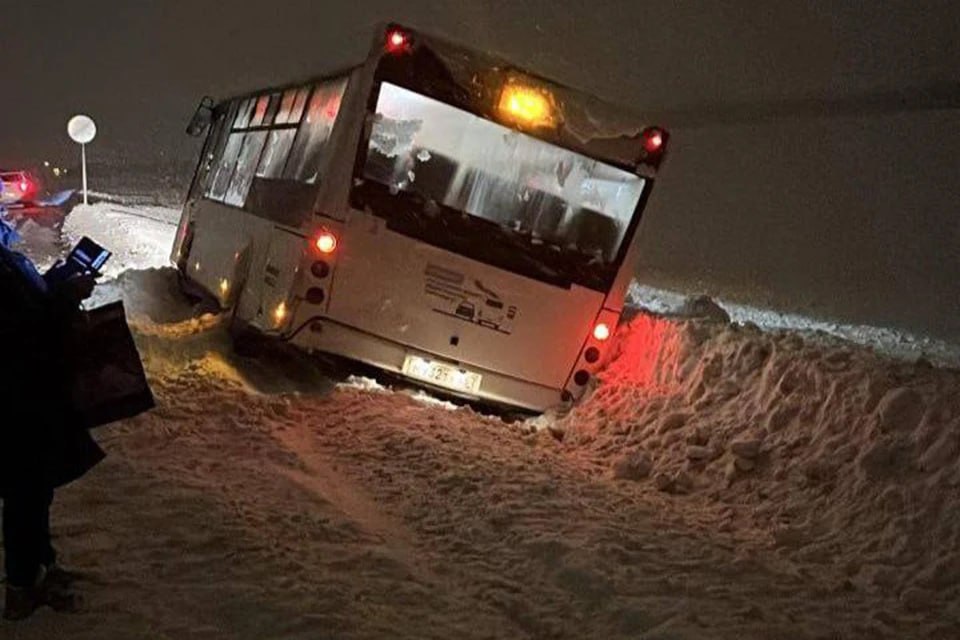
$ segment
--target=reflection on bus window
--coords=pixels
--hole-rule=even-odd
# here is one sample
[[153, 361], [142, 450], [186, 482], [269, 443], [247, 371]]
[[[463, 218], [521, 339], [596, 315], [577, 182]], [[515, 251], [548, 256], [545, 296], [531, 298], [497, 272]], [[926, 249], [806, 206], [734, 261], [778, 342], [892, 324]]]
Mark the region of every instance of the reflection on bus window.
[[253, 131], [246, 134], [242, 148], [237, 160], [237, 165], [232, 177], [224, 200], [226, 204], [243, 207], [252, 182], [257, 164], [266, 139], [267, 131]]
[[310, 183], [317, 181], [324, 150], [333, 128], [348, 80], [344, 78], [317, 85], [311, 98], [289, 157], [284, 174], [284, 178]]
[[288, 128], [270, 131], [256, 174], [257, 177], [272, 179], [280, 178], [296, 133], [296, 129]]
[[248, 126], [250, 121], [252, 112], [255, 105], [255, 98], [248, 98], [242, 102], [237, 112], [236, 119], [232, 128], [244, 128]]
[[297, 92], [297, 89], [288, 89], [283, 94], [275, 120], [276, 124], [286, 124], [291, 121], [291, 114]]
[[250, 128], [264, 125], [264, 120], [269, 102], [269, 96], [265, 95], [256, 99], [253, 111], [249, 124]]
[[280, 102], [280, 93], [275, 93], [270, 96], [267, 110], [262, 122], [263, 126], [269, 126], [273, 124]]
[[288, 121], [290, 123], [299, 123], [306, 105], [311, 89], [310, 87], [302, 87], [296, 91], [296, 94], [291, 109]]
[[495, 223], [511, 233], [605, 262], [615, 260], [646, 183], [636, 175], [528, 136], [409, 90], [384, 82], [381, 87], [363, 176], [388, 186], [392, 193], [413, 192], [429, 200]]
[[222, 201], [224, 198], [234, 170], [237, 158], [240, 152], [245, 134], [243, 133], [232, 133], [229, 138], [217, 166], [208, 196], [212, 199]]

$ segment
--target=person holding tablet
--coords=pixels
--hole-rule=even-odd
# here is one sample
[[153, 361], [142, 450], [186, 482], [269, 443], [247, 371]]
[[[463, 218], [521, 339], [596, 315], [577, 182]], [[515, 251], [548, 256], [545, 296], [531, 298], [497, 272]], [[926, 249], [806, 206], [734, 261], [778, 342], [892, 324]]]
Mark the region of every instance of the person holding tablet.
[[73, 268], [69, 273], [60, 267], [42, 276], [30, 260], [10, 247], [19, 235], [0, 215], [0, 496], [3, 502], [3, 541], [6, 582], [4, 617], [11, 620], [25, 619], [41, 606], [50, 606], [57, 610], [75, 610], [79, 604], [71, 583], [77, 577], [59, 566], [51, 543], [49, 513], [55, 489], [78, 478], [103, 459], [104, 454], [87, 431], [71, 424], [72, 416], [66, 388], [64, 345], [70, 323], [77, 317], [81, 302], [92, 293], [96, 272]]

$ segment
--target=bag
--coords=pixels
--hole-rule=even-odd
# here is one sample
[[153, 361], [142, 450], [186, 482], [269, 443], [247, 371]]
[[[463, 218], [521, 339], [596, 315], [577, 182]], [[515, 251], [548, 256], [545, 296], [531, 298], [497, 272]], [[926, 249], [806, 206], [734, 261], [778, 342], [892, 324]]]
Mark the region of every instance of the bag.
[[135, 416], [154, 407], [155, 403], [135, 344], [126, 320], [123, 303], [119, 301], [81, 313], [79, 318], [72, 323], [67, 348], [69, 362], [68, 383], [69, 400], [80, 427], [88, 429]]

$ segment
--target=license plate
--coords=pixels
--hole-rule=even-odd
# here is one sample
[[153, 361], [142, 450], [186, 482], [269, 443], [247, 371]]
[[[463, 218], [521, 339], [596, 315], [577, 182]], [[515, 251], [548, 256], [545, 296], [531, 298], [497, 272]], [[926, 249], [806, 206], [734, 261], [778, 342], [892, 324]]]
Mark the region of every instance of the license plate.
[[405, 359], [403, 367], [403, 373], [410, 377], [456, 391], [468, 393], [476, 393], [480, 387], [482, 375], [460, 369], [454, 366], [434, 361], [414, 355], [408, 355]]

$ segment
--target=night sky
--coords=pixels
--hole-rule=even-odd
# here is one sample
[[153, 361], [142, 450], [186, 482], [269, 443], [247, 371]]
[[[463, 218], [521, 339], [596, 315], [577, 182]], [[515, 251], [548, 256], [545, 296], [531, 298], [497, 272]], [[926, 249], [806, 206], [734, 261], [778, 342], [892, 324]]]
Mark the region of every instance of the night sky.
[[[881, 114], [790, 115], [762, 122], [710, 122], [738, 105], [787, 104], [802, 97], [827, 106], [862, 94], [960, 85], [960, 4], [952, 1], [773, 1], [767, 0], [650, 2], [646, 1], [322, 2], [315, 0], [252, 2], [86, 0], [82, 2], [2, 1], [0, 47], [3, 54], [0, 166], [73, 159], [74, 151], [64, 132], [67, 117], [85, 111], [97, 119], [100, 131], [90, 156], [111, 160], [192, 160], [197, 144], [181, 132], [200, 95], [229, 94], [311, 74], [354, 60], [366, 51], [373, 23], [395, 20], [498, 53], [536, 71], [644, 113], [667, 113], [665, 124], [674, 128], [673, 147], [642, 228], [643, 274], [718, 293], [732, 294], [816, 313], [925, 330], [960, 340], [960, 194], [960, 120], [955, 109], [911, 110]], [[670, 114], [689, 108], [702, 116], [698, 124]]]

